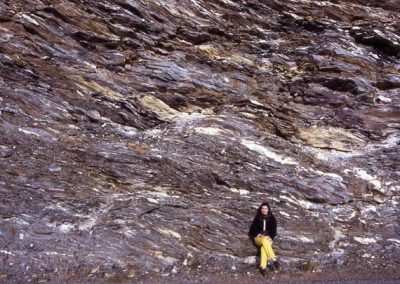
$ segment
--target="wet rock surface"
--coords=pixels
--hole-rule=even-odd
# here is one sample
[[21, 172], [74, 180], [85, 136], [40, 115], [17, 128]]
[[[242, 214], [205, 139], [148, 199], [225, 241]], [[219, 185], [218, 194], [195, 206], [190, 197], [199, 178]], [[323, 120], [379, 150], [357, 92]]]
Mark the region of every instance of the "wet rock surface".
[[264, 200], [270, 201], [279, 225], [275, 248], [282, 261], [281, 275], [302, 275], [305, 270], [355, 272], [386, 277], [399, 277], [400, 253], [400, 151], [400, 18], [398, 1], [129, 1], [46, 1], [0, 1], [0, 281], [93, 280], [139, 280], [176, 275], [205, 275], [209, 273], [256, 274], [256, 252], [246, 235], [257, 206]]

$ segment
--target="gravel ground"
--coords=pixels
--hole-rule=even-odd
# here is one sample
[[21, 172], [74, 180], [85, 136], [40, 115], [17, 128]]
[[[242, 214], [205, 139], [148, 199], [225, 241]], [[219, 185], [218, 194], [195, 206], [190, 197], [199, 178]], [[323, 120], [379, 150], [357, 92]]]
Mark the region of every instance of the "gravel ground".
[[283, 283], [281, 284], [290, 283], [297, 283], [306, 284], [310, 283], [327, 284], [337, 284], [341, 283], [352, 284], [365, 284], [380, 283], [389, 284], [400, 283], [400, 277], [397, 275], [382, 275], [363, 273], [344, 274], [344, 273], [331, 271], [333, 272], [315, 273], [307, 272], [297, 275], [287, 275], [271, 274], [264, 277], [258, 274], [248, 275], [242, 275], [238, 274], [234, 275], [204, 275], [182, 276], [181, 279], [178, 275], [171, 278], [161, 278], [155, 277], [139, 283], [147, 284], [156, 283], [169, 283], [173, 284], [178, 283], [227, 283], [225, 282], [234, 283]]

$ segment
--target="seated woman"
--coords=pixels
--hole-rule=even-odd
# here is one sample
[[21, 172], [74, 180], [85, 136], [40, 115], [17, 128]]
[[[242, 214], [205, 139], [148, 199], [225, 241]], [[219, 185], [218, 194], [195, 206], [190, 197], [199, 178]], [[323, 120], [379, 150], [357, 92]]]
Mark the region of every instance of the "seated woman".
[[274, 252], [272, 248], [273, 240], [276, 236], [277, 228], [276, 220], [272, 212], [268, 203], [264, 201], [260, 206], [257, 211], [256, 215], [252, 223], [248, 234], [253, 243], [260, 248], [261, 256], [260, 267], [260, 271], [262, 275], [266, 275], [267, 271], [267, 267], [273, 270], [278, 269], [279, 265]]

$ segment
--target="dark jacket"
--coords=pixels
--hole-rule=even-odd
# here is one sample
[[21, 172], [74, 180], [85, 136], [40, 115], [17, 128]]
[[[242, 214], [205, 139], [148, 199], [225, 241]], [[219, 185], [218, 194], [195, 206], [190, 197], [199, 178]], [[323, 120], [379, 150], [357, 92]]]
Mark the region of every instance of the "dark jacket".
[[[274, 216], [270, 211], [266, 216], [263, 215], [255, 217], [250, 227], [248, 234], [251, 240], [253, 241], [255, 237], [259, 234], [260, 234], [271, 237], [271, 239], [275, 239], [277, 232], [277, 227], [276, 220]], [[265, 231], [263, 230], [263, 226], [264, 218], [266, 222]]]

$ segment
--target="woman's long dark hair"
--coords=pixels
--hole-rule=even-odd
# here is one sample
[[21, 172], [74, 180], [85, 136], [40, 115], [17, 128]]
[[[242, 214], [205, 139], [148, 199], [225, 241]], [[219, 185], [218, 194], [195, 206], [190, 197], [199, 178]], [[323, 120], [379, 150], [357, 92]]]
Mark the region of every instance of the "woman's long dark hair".
[[256, 217], [258, 219], [259, 219], [263, 218], [262, 209], [263, 206], [267, 206], [268, 208], [268, 212], [267, 217], [272, 215], [272, 212], [270, 206], [268, 202], [263, 202], [259, 207], [257, 210]]

